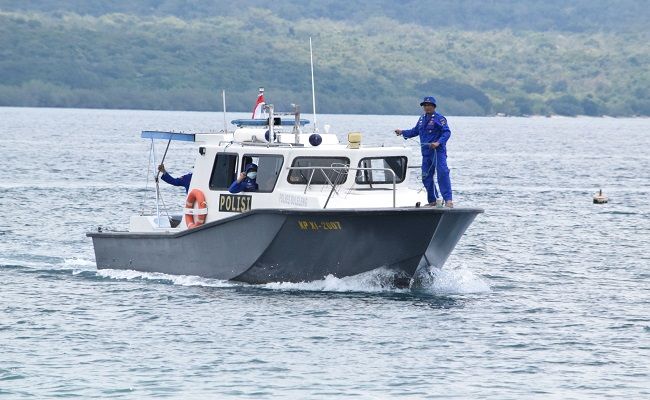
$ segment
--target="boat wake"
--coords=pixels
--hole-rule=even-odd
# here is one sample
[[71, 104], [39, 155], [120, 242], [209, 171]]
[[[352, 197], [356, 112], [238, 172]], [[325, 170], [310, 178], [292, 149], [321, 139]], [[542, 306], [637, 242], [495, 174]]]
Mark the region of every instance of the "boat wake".
[[320, 291], [333, 292], [407, 292], [414, 291], [435, 294], [463, 294], [491, 292], [490, 286], [484, 279], [478, 276], [468, 269], [441, 269], [434, 267], [423, 268], [417, 271], [408, 288], [401, 287], [396, 279], [395, 271], [384, 267], [350, 277], [339, 278], [329, 275], [322, 280], [294, 283], [289, 282], [269, 283], [261, 286], [268, 289], [281, 290]]
[[96, 270], [94, 261], [80, 258], [63, 259], [62, 268], [72, 270], [73, 275], [84, 274], [91, 271], [97, 277], [120, 280], [145, 280], [182, 286], [195, 286], [219, 288], [248, 287], [257, 287], [270, 290], [287, 291], [348, 292], [389, 292], [404, 293], [415, 292], [439, 295], [482, 293], [486, 293], [491, 291], [489, 284], [485, 279], [477, 275], [471, 270], [463, 267], [453, 268], [446, 268], [428, 267], [419, 269], [411, 280], [409, 287], [403, 287], [403, 279], [396, 275], [394, 270], [384, 267], [353, 276], [340, 278], [330, 275], [321, 280], [305, 282], [276, 282], [258, 285], [251, 285], [243, 283], [186, 275], [171, 275], [162, 273], [107, 269]]

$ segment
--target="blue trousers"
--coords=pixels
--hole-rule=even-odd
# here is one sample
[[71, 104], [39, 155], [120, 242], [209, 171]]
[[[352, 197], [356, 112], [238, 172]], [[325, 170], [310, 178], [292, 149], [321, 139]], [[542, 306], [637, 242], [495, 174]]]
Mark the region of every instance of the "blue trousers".
[[437, 169], [437, 175], [438, 185], [444, 201], [452, 200], [452, 191], [449, 170], [446, 159], [447, 159], [446, 151], [442, 151], [439, 148], [429, 155], [423, 155], [422, 162], [422, 180], [427, 192], [428, 203], [434, 203], [438, 197], [438, 194], [434, 182], [434, 176]]

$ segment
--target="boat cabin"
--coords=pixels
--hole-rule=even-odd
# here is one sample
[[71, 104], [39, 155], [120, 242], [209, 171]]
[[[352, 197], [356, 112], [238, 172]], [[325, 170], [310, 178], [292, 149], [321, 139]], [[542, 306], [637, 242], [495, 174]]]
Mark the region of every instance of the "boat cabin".
[[[142, 132], [141, 137], [151, 139], [194, 141], [197, 145], [198, 151], [183, 219], [178, 223], [178, 218], [168, 218], [164, 214], [132, 217], [129, 230], [142, 232], [161, 231], [175, 232], [256, 209], [371, 209], [415, 206], [417, 201], [424, 201], [425, 197], [416, 191], [408, 188], [409, 147], [368, 147], [361, 144], [361, 133], [349, 133], [347, 143], [341, 143], [335, 134], [303, 134], [296, 120], [292, 131], [286, 130], [278, 119], [268, 124], [246, 124], [244, 119], [232, 122], [239, 127], [232, 133], [181, 133], [150, 131]], [[227, 190], [249, 163], [257, 164], [257, 190], [231, 193]], [[300, 126], [306, 124], [300, 119]]]

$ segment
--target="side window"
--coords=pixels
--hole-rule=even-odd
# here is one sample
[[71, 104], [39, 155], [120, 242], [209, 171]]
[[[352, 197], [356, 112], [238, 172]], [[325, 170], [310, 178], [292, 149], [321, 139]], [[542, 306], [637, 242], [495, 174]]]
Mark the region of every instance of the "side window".
[[223, 153], [217, 153], [213, 167], [209, 185], [210, 190], [227, 190], [230, 186], [232, 182], [236, 179], [238, 155], [237, 154]]
[[365, 170], [358, 170], [356, 176], [355, 182], [358, 184], [384, 184], [388, 183], [392, 184], [393, 181], [392, 174], [385, 169], [389, 169], [393, 171], [395, 175], [395, 182], [399, 183], [403, 182], [406, 176], [407, 166], [407, 157], [399, 156], [389, 157], [364, 158], [359, 161], [359, 168], [368, 168]]
[[288, 182], [292, 184], [306, 184], [309, 182], [312, 184], [328, 184], [332, 183], [341, 184], [346, 183], [348, 168], [350, 164], [350, 159], [343, 157], [297, 157], [293, 160], [292, 169], [288, 176]]
[[258, 167], [256, 182], [259, 187], [258, 192], [272, 192], [274, 189], [282, 168], [283, 162], [283, 156], [279, 155], [244, 155], [242, 159], [241, 170], [243, 170], [247, 164], [252, 163], [256, 164]]

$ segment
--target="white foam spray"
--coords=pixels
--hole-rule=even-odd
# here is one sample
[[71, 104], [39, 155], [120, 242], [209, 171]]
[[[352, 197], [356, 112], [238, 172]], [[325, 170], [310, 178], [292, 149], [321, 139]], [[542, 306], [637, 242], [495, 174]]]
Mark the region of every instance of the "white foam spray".
[[463, 294], [491, 292], [488, 282], [469, 269], [461, 267], [457, 268], [439, 268], [430, 266], [419, 269], [416, 273], [410, 288], [417, 290], [422, 290], [436, 294]]

